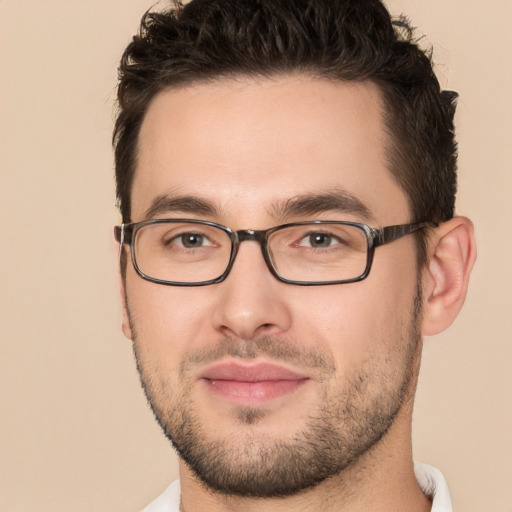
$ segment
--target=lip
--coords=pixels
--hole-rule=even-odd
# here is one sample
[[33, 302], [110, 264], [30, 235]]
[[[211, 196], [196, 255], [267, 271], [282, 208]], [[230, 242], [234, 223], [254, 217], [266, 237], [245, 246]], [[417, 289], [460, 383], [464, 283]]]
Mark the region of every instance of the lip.
[[235, 404], [247, 406], [260, 404], [294, 392], [309, 380], [308, 376], [278, 365], [264, 362], [247, 364], [231, 361], [216, 364], [208, 368], [201, 374], [201, 378], [210, 392]]

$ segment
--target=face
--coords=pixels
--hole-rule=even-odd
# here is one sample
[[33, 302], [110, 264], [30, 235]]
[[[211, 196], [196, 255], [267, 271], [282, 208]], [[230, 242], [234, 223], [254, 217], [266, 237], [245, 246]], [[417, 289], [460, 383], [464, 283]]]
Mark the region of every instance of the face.
[[[210, 487], [224, 493], [257, 496], [276, 496], [296, 493], [342, 471], [367, 456], [403, 415], [403, 404], [413, 388], [418, 346], [419, 297], [413, 237], [406, 237], [377, 249], [369, 278], [352, 284], [303, 287], [282, 283], [270, 274], [256, 241], [243, 242], [228, 278], [222, 283], [200, 287], [165, 286], [142, 280], [129, 262], [125, 282], [127, 305], [124, 333], [132, 339], [143, 386], [157, 418], [187, 467]], [[288, 77], [279, 79], [226, 81], [162, 92], [152, 102], [141, 129], [138, 162], [132, 193], [133, 222], [159, 218], [204, 219], [237, 229], [266, 229], [282, 223], [312, 220], [345, 220], [365, 223], [377, 227], [410, 222], [407, 199], [386, 168], [386, 139], [378, 90], [371, 84], [334, 83], [302, 77]]]

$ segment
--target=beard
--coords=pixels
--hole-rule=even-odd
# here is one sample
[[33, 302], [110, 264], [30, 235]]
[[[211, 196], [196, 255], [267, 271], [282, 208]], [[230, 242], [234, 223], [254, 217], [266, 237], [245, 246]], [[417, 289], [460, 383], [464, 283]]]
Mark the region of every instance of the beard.
[[[389, 349], [382, 357], [370, 353], [362, 366], [336, 380], [336, 362], [329, 352], [292, 345], [269, 336], [252, 340], [225, 339], [213, 348], [190, 351], [180, 365], [178, 379], [171, 383], [163, 366], [150, 362], [140, 344], [131, 318], [135, 357], [143, 389], [154, 414], [164, 433], [176, 449], [180, 457], [207, 488], [227, 495], [264, 498], [281, 497], [297, 494], [343, 472], [372, 450], [387, 433], [406, 400], [412, 396], [415, 383], [415, 369], [421, 350], [420, 322], [421, 318], [421, 293], [419, 285], [407, 323], [398, 329], [393, 340], [381, 340], [376, 336], [375, 344], [388, 342]], [[194, 400], [191, 372], [195, 365], [213, 362], [227, 356], [249, 360], [259, 357], [291, 363], [312, 373], [320, 387], [318, 402], [300, 426], [290, 424], [288, 432], [280, 437], [270, 435], [264, 428], [267, 412], [261, 407], [233, 407], [233, 430], [223, 437], [215, 432], [215, 425], [208, 424]]]

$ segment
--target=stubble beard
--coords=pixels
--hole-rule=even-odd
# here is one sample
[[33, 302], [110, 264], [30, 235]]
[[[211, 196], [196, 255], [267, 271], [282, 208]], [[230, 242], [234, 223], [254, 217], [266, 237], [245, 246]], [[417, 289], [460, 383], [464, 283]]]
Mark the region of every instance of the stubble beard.
[[[421, 291], [418, 289], [411, 312], [409, 324], [400, 335], [400, 340], [387, 358], [390, 366], [382, 368], [379, 361], [371, 361], [348, 377], [338, 390], [326, 384], [337, 369], [331, 354], [288, 346], [281, 341], [268, 337], [250, 341], [226, 339], [211, 351], [193, 352], [181, 363], [178, 389], [173, 389], [164, 375], [160, 375], [147, 364], [138, 343], [134, 324], [134, 351], [142, 386], [156, 419], [182, 459], [196, 476], [210, 489], [227, 495], [264, 498], [281, 497], [297, 494], [341, 473], [371, 451], [388, 432], [406, 399], [410, 396], [415, 374], [414, 367], [421, 348], [421, 337], [419, 330], [421, 315]], [[257, 427], [265, 421], [266, 411], [256, 407], [234, 407], [235, 432], [231, 436], [219, 437], [212, 425], [206, 424], [191, 398], [192, 384], [188, 377], [190, 369], [195, 363], [213, 361], [227, 355], [247, 359], [263, 356], [295, 363], [297, 367], [313, 369], [323, 383], [318, 408], [309, 415], [301, 428], [290, 425], [291, 433], [285, 438], [275, 439], [263, 434]]]

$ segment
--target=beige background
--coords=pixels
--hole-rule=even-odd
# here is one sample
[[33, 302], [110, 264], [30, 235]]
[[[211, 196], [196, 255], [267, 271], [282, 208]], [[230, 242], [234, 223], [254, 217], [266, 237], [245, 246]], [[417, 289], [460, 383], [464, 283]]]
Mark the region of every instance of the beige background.
[[[1, 285], [0, 358], [1, 413], [0, 428], [0, 512], [135, 512], [165, 487], [177, 472], [173, 452], [155, 424], [139, 388], [129, 343], [121, 335], [111, 228], [116, 221], [110, 141], [117, 60], [152, 0], [0, 0], [0, 173], [0, 281]], [[415, 457], [441, 467], [449, 481], [457, 512], [512, 512], [512, 356], [511, 352], [512, 278], [511, 188], [512, 184], [512, 67], [510, 63], [512, 8], [511, 0], [389, 0], [393, 12], [405, 11], [433, 45], [442, 86], [461, 92], [457, 119], [460, 144], [460, 190], [458, 211], [474, 218], [480, 252], [466, 307], [454, 326], [446, 334], [427, 340], [415, 416]]]

